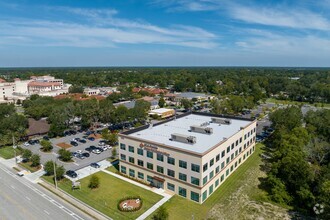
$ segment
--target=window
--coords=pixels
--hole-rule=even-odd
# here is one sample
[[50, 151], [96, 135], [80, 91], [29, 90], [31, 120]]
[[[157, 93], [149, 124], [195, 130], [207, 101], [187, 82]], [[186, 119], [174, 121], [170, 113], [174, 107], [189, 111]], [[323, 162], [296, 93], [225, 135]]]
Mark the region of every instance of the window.
[[235, 146], [237, 146], [239, 141], [237, 139]]
[[242, 141], [242, 136], [240, 139], [240, 144]]
[[130, 163], [134, 163], [135, 162], [133, 157], [129, 157], [129, 161]]
[[217, 166], [216, 169], [215, 173], [216, 171], [216, 174], [219, 173], [220, 169], [220, 166]]
[[244, 149], [246, 149], [246, 142], [244, 145]]
[[214, 159], [211, 159], [210, 163], [210, 167], [213, 166], [214, 162]]
[[163, 163], [164, 159], [164, 156], [161, 154], [157, 154], [157, 159], [158, 161], [162, 161]]
[[244, 136], [244, 140], [246, 140], [246, 133]]
[[221, 156], [222, 159], [225, 155], [225, 151], [222, 151]]
[[199, 186], [200, 184], [200, 182], [199, 178], [191, 177], [191, 184], [193, 184]]
[[241, 158], [239, 158], [239, 165], [241, 162]]
[[243, 156], [243, 160], [245, 160], [245, 156], [246, 158], [245, 153]]
[[134, 152], [134, 147], [133, 146], [129, 146], [129, 152], [135, 153]]
[[179, 179], [183, 181], [187, 181], [187, 175], [182, 173], [179, 173]]
[[138, 165], [143, 167], [144, 165], [144, 161], [140, 160], [138, 160]]
[[234, 171], [233, 170], [233, 164], [230, 168], [230, 172]]
[[126, 156], [127, 155], [121, 154], [120, 155], [121, 160], [127, 161], [126, 160]]
[[220, 155], [219, 153], [216, 157], [216, 161], [217, 163], [220, 159]]
[[164, 173], [164, 168], [160, 166], [157, 166], [157, 172], [162, 173]]
[[122, 143], [120, 145], [120, 149], [122, 150], [126, 150], [126, 145]]
[[144, 174], [140, 172], [138, 172], [138, 178], [143, 179], [144, 179]]
[[147, 181], [149, 182], [153, 182], [153, 178], [151, 176], [147, 175]]
[[143, 149], [142, 148], [138, 148], [137, 153], [139, 154], [137, 155], [142, 155], [143, 157]]
[[149, 151], [147, 151], [147, 157], [149, 158], [153, 158], [153, 152]]
[[203, 179], [203, 185], [205, 185], [206, 184], [208, 179], [206, 175]]
[[175, 159], [171, 157], [168, 157], [167, 160], [168, 164], [175, 165]]
[[168, 190], [175, 191], [175, 187], [174, 184], [168, 183], [167, 182], [167, 186]]
[[126, 174], [126, 167], [125, 166], [121, 166], [121, 172], [125, 174]]
[[209, 188], [209, 194], [210, 196], [213, 192], [213, 186], [212, 184]]
[[230, 175], [229, 174], [229, 169], [227, 169], [226, 172], [226, 176]]
[[203, 172], [205, 172], [208, 168], [208, 163], [207, 163], [203, 165]]
[[135, 171], [133, 169], [129, 169], [129, 176], [134, 177], [135, 177]]
[[225, 163], [223, 161], [221, 164], [221, 169], [223, 169], [225, 165]]
[[187, 169], [187, 162], [180, 160], [179, 161], [179, 167], [186, 169]]
[[203, 192], [202, 196], [202, 200], [205, 201], [207, 197], [207, 190]]
[[234, 157], [234, 153], [232, 153], [231, 155], [231, 159], [232, 161]]
[[175, 177], [175, 171], [168, 169], [167, 171], [167, 175], [173, 177]]
[[237, 166], [237, 160], [235, 163], [235, 169]]
[[151, 163], [147, 163], [147, 168], [153, 170], [153, 164]]
[[215, 186], [216, 188], [219, 184], [219, 180], [218, 178], [215, 182]]
[[238, 152], [238, 150], [236, 150], [235, 153], [235, 158], [237, 156]]
[[227, 149], [227, 153], [231, 152], [230, 151], [230, 146], [228, 146]]
[[211, 171], [209, 175], [209, 179], [212, 179], [214, 175], [214, 171]]
[[226, 160], [226, 164], [228, 164], [230, 162], [230, 158], [229, 156]]
[[179, 195], [185, 197], [186, 197], [186, 189], [181, 187], [179, 187]]
[[224, 174], [223, 174], [220, 179], [221, 183], [224, 179]]
[[199, 194], [191, 191], [191, 200], [198, 202], [199, 202]]
[[234, 143], [232, 143], [231, 148], [232, 150], [234, 147]]
[[241, 153], [242, 149], [242, 147], [239, 148], [239, 153]]
[[191, 170], [198, 173], [200, 172], [200, 166], [195, 164], [191, 164]]

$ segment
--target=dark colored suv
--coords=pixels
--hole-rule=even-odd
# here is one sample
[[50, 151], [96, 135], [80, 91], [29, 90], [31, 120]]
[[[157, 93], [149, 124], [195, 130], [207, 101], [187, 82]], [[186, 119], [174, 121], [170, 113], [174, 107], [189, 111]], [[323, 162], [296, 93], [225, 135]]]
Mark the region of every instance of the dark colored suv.
[[76, 172], [72, 170], [68, 170], [66, 173], [66, 175], [67, 175], [72, 178], [77, 178], [77, 176], [78, 176]]

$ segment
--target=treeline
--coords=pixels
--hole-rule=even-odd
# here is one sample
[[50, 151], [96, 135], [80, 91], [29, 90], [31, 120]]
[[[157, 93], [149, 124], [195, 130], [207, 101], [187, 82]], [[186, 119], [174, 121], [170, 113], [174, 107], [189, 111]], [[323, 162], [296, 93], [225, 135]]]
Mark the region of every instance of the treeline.
[[22, 103], [25, 110], [25, 114], [37, 120], [43, 117], [47, 117], [49, 122], [51, 125], [49, 135], [51, 137], [63, 134], [63, 131], [71, 127], [75, 123], [75, 119], [78, 119], [79, 124], [83, 129], [88, 128], [97, 122], [108, 123], [114, 123], [129, 122], [133, 121], [138, 122], [146, 119], [148, 111], [151, 103], [141, 100], [136, 101], [134, 108], [128, 109], [125, 106], [121, 105], [116, 108], [113, 104], [111, 98], [100, 100], [93, 99], [87, 100], [73, 100], [68, 98], [64, 99], [55, 99], [52, 97], [42, 97], [37, 95], [33, 95]]
[[15, 140], [17, 140], [21, 138], [21, 137], [25, 135], [25, 132], [28, 126], [28, 122], [25, 116], [16, 113], [15, 106], [12, 104], [0, 104], [0, 146], [2, 146], [12, 144], [13, 138], [14, 136]]
[[48, 69], [13, 69], [0, 71], [7, 74], [10, 79], [17, 77], [27, 78], [31, 75], [39, 75], [50, 74], [59, 78], [63, 78], [65, 82], [70, 83], [76, 86], [114, 86], [132, 84], [136, 86], [153, 85], [164, 87], [172, 86], [173, 90], [179, 92], [184, 91], [205, 92], [224, 96], [229, 95], [240, 95], [253, 97], [255, 101], [275, 95], [282, 99], [287, 99], [297, 101], [322, 102], [330, 103], [330, 69], [310, 69], [276, 68], [75, 68], [50, 68]]
[[279, 109], [270, 115], [270, 120], [272, 121], [275, 131], [270, 139], [266, 143], [271, 156], [270, 163], [270, 167], [265, 185], [271, 199], [279, 203], [293, 206], [295, 209], [308, 215], [316, 215], [313, 209], [315, 205], [317, 210], [322, 210], [318, 217], [329, 219], [330, 215], [330, 140], [329, 132], [330, 130], [330, 110], [320, 110], [315, 112], [311, 111], [303, 118], [300, 108], [296, 107], [290, 107], [283, 109]]

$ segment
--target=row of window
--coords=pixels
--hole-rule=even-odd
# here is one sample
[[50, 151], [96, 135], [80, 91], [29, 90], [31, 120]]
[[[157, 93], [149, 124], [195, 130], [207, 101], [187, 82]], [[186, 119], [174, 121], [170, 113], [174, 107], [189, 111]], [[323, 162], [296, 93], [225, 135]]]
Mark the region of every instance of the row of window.
[[[220, 153], [216, 155], [215, 160], [213, 157], [207, 164], [206, 162], [203, 166], [203, 172], [206, 172], [208, 168], [208, 167], [212, 167], [214, 164], [220, 160], [220, 158], [224, 158], [226, 154], [227, 152], [227, 154], [232, 150], [233, 150], [235, 146], [242, 142], [242, 136], [240, 139], [236, 141], [236, 145], [235, 143], [232, 143], [232, 145], [227, 147], [226, 151], [224, 150]], [[252, 137], [248, 142], [244, 144], [244, 149], [252, 143], [255, 138], [256, 137]], [[235, 157], [242, 151], [242, 147], [239, 147], [239, 153], [237, 149], [235, 152]], [[233, 159], [234, 155], [233, 153], [231, 156], [231, 160]], [[251, 135], [252, 133], [255, 129], [252, 129], [251, 131]], [[228, 160], [229, 156], [227, 159], [227, 164], [228, 162]], [[249, 133], [250, 135], [250, 132]]]
[[[192, 184], [200, 186], [200, 182], [199, 178], [193, 177], [191, 177], [190, 182]], [[179, 172], [178, 178], [183, 181], [187, 182], [187, 175], [183, 173]], [[156, 167], [156, 171], [159, 173], [164, 174], [164, 167], [157, 165]], [[170, 169], [167, 169], [167, 175], [175, 178], [175, 171]], [[154, 170], [154, 164], [147, 162], [146, 165], [147, 168], [151, 170]], [[137, 161], [137, 165], [144, 167], [144, 161], [139, 159]], [[128, 161], [131, 163], [135, 164], [135, 158], [131, 157], [128, 157]], [[120, 155], [121, 160], [127, 161], [126, 160], [126, 156], [127, 155], [121, 154]]]

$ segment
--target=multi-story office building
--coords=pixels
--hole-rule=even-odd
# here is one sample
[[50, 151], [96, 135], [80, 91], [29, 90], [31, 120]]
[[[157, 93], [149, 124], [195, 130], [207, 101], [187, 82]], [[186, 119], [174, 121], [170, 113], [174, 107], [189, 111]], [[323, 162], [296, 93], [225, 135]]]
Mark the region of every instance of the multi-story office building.
[[225, 180], [238, 167], [255, 151], [256, 121], [247, 119], [200, 113], [189, 113], [151, 126], [145, 126], [119, 134], [119, 144], [120, 172], [134, 178], [147, 182], [157, 187], [174, 192], [179, 195], [202, 204]]

